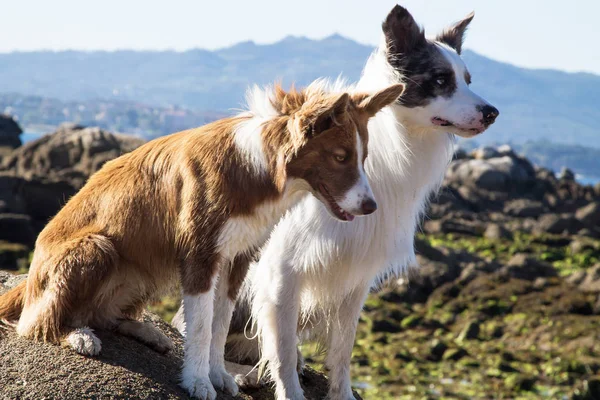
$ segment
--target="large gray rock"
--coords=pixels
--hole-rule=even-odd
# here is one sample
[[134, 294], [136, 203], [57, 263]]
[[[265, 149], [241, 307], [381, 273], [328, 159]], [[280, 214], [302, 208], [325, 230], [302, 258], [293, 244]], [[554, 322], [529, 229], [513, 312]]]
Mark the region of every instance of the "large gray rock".
[[447, 172], [446, 178], [449, 182], [461, 185], [471, 185], [483, 189], [491, 191], [507, 191], [531, 182], [535, 179], [535, 171], [531, 164], [526, 160], [522, 158], [510, 155], [500, 155], [499, 157], [485, 158], [493, 156], [491, 154], [480, 154], [481, 159], [460, 160], [456, 160], [451, 163]]
[[22, 130], [14, 119], [8, 115], [0, 114], [0, 147], [5, 147], [11, 149], [18, 148], [21, 144], [20, 135], [22, 132]]
[[544, 214], [539, 219], [535, 226], [534, 231], [539, 234], [547, 233], [556, 234], [575, 234], [584, 228], [584, 224], [572, 215], [568, 214], [561, 215], [559, 214]]
[[577, 210], [576, 214], [576, 218], [582, 222], [587, 225], [596, 226], [600, 226], [600, 202], [593, 202]]
[[71, 124], [66, 124], [59, 127], [57, 131], [32, 142], [25, 144], [3, 159], [1, 170], [9, 171], [16, 176], [28, 179], [41, 179], [55, 181], [67, 181], [73, 186], [78, 188], [82, 186], [87, 178], [96, 171], [107, 161], [115, 158], [140, 146], [144, 141], [136, 137], [111, 133], [96, 127], [86, 128]]

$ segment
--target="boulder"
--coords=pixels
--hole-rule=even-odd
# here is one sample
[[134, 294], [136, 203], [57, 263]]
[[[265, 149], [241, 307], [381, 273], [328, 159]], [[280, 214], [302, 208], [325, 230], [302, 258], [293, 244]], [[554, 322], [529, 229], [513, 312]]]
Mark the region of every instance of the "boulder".
[[545, 207], [541, 202], [533, 200], [527, 199], [517, 199], [507, 203], [504, 207], [503, 212], [511, 216], [522, 218], [536, 218], [540, 216], [545, 211]]
[[532, 165], [526, 160], [516, 156], [506, 155], [502, 155], [498, 157], [481, 159], [461, 160], [456, 160], [451, 163], [446, 174], [446, 179], [450, 182], [457, 184], [473, 185], [478, 188], [493, 191], [509, 191], [515, 188], [531, 182], [535, 179], [535, 171]]
[[95, 172], [107, 161], [133, 150], [143, 144], [144, 140], [131, 136], [111, 133], [96, 127], [86, 128], [71, 124], [65, 124], [58, 127], [57, 131], [22, 146], [3, 159], [2, 169], [11, 172], [16, 176], [28, 179], [40, 179], [54, 181], [66, 181], [76, 188], [80, 188], [88, 177]]
[[545, 262], [538, 260], [531, 256], [521, 253], [517, 253], [508, 262], [506, 266], [502, 267], [499, 271], [500, 275], [507, 276], [511, 278], [521, 279], [530, 281], [534, 281], [539, 277], [553, 277], [557, 276], [557, 270], [551, 265]]
[[[9, 330], [0, 341], [0, 386], [3, 398], [12, 399], [43, 399], [122, 398], [153, 399], [189, 399], [188, 395], [179, 385], [180, 371], [183, 353], [182, 338], [176, 330], [155, 315], [148, 313], [143, 317], [147, 321], [152, 322], [175, 342], [175, 350], [166, 354], [160, 354], [135, 340], [107, 331], [96, 331], [103, 343], [102, 352], [99, 357], [84, 357], [64, 347], [34, 342], [17, 336], [13, 331]], [[304, 372], [301, 381], [307, 399], [322, 399], [326, 397], [328, 384], [324, 375], [308, 368]], [[242, 392], [236, 399], [274, 399], [273, 390], [269, 387], [264, 386]], [[12, 276], [0, 270], [0, 294], [9, 287], [16, 285], [23, 277]], [[234, 398], [219, 391], [218, 399], [232, 399]]]
[[500, 156], [500, 153], [496, 148], [492, 147], [481, 147], [481, 148], [474, 150], [472, 153], [473, 158], [480, 160], [485, 160], [493, 158]]
[[568, 214], [561, 215], [559, 214], [546, 214], [541, 216], [535, 226], [534, 231], [539, 234], [547, 233], [556, 234], [560, 234], [564, 233], [569, 234], [574, 234], [584, 228], [584, 224], [572, 215]]
[[582, 222], [587, 225], [596, 226], [600, 226], [600, 202], [596, 201], [578, 209], [575, 214], [576, 218]]
[[512, 240], [513, 236], [511, 232], [499, 224], [491, 223], [487, 227], [484, 233], [484, 237], [488, 239], [494, 240], [503, 239]]
[[22, 130], [17, 123], [10, 115], [0, 114], [0, 148], [4, 148], [13, 149], [19, 147], [21, 144], [20, 136], [22, 132]]
[[567, 181], [575, 181], [575, 175], [573, 171], [565, 167], [563, 167], [558, 176], [560, 180]]
[[582, 279], [578, 282], [572, 282], [578, 284], [580, 289], [585, 292], [589, 292], [600, 293], [600, 264], [597, 264], [592, 267], [588, 269]]

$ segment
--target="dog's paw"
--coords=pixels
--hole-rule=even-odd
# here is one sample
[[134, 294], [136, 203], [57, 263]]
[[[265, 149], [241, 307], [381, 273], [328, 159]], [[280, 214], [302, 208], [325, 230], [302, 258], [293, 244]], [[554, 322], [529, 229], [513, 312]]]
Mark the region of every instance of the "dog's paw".
[[157, 330], [156, 335], [153, 341], [149, 345], [155, 350], [160, 353], [166, 353], [174, 349], [174, 345], [171, 339], [161, 332]]
[[266, 383], [263, 381], [258, 379], [258, 370], [253, 366], [244, 365], [225, 361], [225, 365], [226, 369], [234, 378], [239, 388], [244, 389], [250, 389], [262, 387]]
[[234, 396], [238, 395], [239, 389], [235, 379], [222, 367], [211, 368], [210, 375], [210, 380], [215, 387], [224, 391]]
[[93, 330], [87, 327], [83, 327], [74, 330], [67, 335], [66, 341], [73, 350], [82, 355], [89, 356], [97, 356], [101, 351], [101, 341], [93, 332]]
[[191, 397], [197, 398], [201, 400], [216, 400], [217, 394], [208, 376], [203, 376], [201, 377], [191, 377], [182, 379], [181, 386], [189, 393]]

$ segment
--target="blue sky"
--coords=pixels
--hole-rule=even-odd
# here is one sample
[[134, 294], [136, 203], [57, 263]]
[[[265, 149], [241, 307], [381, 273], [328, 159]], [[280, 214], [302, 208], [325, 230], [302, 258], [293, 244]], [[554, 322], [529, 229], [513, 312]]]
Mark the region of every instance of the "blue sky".
[[[258, 43], [271, 43], [289, 35], [321, 38], [337, 32], [365, 44], [378, 44], [381, 21], [396, 2], [384, 0], [302, 0], [293, 2], [281, 0], [224, 1], [180, 0], [105, 0], [98, 2], [75, 0], [9, 0], [2, 5], [3, 17], [0, 26], [0, 52], [48, 49], [55, 50], [171, 49], [182, 50], [198, 47], [212, 49], [226, 46], [242, 41], [252, 40]], [[467, 38], [466, 47], [492, 58], [523, 66], [600, 73], [600, 28], [597, 19], [600, 14], [600, 0], [576, 0], [568, 2], [555, 0], [407, 0], [402, 2], [431, 35], [474, 9], [476, 15]]]

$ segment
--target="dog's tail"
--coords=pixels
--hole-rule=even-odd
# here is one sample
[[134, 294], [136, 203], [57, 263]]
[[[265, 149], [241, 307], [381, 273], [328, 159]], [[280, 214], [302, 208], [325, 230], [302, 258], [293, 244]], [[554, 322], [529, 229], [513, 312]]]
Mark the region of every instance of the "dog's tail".
[[23, 309], [27, 281], [25, 279], [15, 287], [0, 297], [0, 323], [7, 325], [11, 325], [20, 318], [21, 313]]

